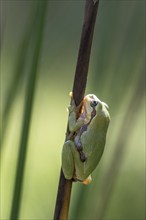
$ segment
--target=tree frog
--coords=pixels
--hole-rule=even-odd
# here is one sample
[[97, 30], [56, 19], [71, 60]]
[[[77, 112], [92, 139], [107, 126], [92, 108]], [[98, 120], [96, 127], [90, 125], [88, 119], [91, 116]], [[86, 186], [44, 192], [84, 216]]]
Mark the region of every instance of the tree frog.
[[93, 94], [89, 94], [84, 97], [79, 115], [77, 115], [77, 110], [80, 106], [77, 107], [72, 97], [71, 104], [69, 108], [69, 115], [68, 124], [70, 133], [68, 138], [65, 142], [63, 146], [62, 155], [62, 168], [64, 175], [66, 179], [74, 179], [75, 181], [79, 181], [84, 184], [88, 184], [92, 181], [91, 174], [96, 167], [100, 160], [103, 153], [106, 140], [106, 136], [108, 127], [110, 120], [110, 116], [108, 110], [108, 105], [100, 100]]

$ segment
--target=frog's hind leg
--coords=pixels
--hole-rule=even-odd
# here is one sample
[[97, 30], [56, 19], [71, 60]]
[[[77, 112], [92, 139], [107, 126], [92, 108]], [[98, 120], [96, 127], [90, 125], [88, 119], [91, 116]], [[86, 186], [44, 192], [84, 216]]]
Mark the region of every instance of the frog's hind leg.
[[75, 170], [74, 165], [73, 156], [71, 148], [74, 147], [74, 142], [73, 142], [69, 140], [65, 142], [63, 146], [62, 155], [62, 168], [64, 175], [66, 179], [72, 179], [74, 174], [74, 168]]

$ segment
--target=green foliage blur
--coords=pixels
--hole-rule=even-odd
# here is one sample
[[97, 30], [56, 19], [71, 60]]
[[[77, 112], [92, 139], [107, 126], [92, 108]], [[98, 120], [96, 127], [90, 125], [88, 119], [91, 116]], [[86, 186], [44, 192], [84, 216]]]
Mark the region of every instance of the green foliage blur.
[[[24, 140], [27, 146], [26, 159], [19, 211], [19, 220], [52, 220], [56, 199], [61, 163], [61, 151], [65, 136], [68, 114], [66, 109], [70, 102], [69, 93], [72, 89], [84, 13], [85, 1], [49, 1], [45, 8], [46, 12], [44, 24], [44, 28], [39, 26], [40, 18], [38, 11], [43, 1], [13, 1], [1, 1], [1, 80], [1, 114], [2, 118], [1, 135], [1, 220], [9, 220], [11, 212], [19, 151], [22, 140], [23, 126], [28, 119], [29, 129], [28, 141]], [[145, 65], [145, 1], [107, 1], [101, 0], [99, 6], [91, 53], [90, 65], [86, 93], [93, 93], [110, 106], [111, 121], [107, 137], [107, 141], [104, 153], [99, 165], [93, 173], [93, 181], [88, 187], [78, 183], [73, 183], [69, 220], [102, 220], [145, 220], [145, 111], [144, 107], [145, 85], [144, 79]], [[30, 121], [24, 113], [27, 109], [26, 101], [29, 97], [29, 91], [34, 91], [31, 107]], [[35, 81], [30, 75], [37, 72]], [[42, 38], [37, 37], [42, 31]], [[33, 86], [28, 88], [28, 84]], [[40, 44], [40, 50], [37, 49]]]

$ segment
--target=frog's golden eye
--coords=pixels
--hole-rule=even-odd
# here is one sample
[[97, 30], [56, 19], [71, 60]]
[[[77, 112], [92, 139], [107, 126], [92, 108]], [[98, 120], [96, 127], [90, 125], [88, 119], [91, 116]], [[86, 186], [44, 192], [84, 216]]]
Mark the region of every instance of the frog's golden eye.
[[91, 107], [95, 107], [98, 103], [98, 102], [94, 100], [94, 102], [93, 100], [90, 104]]

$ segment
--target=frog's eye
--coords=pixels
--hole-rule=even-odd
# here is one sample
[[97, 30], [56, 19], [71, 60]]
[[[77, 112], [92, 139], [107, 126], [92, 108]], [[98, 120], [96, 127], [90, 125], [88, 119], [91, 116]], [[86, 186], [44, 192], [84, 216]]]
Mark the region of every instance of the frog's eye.
[[95, 107], [98, 103], [97, 101], [92, 101], [90, 104], [91, 107]]

